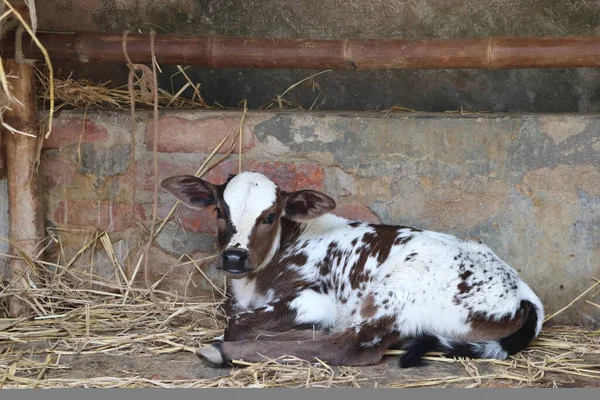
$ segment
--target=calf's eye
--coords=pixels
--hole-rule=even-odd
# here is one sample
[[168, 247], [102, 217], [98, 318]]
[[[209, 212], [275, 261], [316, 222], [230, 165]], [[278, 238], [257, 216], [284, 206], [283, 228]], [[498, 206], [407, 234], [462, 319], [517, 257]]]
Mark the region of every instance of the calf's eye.
[[275, 214], [274, 213], [270, 213], [266, 218], [263, 223], [268, 224], [272, 224], [274, 222], [275, 218]]
[[221, 208], [215, 207], [217, 215], [217, 218], [221, 219], [225, 219], [224, 218], [220, 209]]

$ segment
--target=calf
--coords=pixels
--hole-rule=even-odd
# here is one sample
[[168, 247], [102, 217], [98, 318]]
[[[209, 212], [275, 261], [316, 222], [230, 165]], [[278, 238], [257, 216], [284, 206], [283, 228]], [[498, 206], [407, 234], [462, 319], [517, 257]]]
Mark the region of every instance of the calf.
[[403, 342], [406, 351], [400, 359], [401, 367], [420, 366], [422, 356], [431, 351], [439, 351], [448, 356], [503, 359], [525, 348], [541, 332], [544, 310], [538, 297], [518, 276], [516, 271], [500, 259], [486, 245], [462, 240], [450, 235], [407, 227], [369, 224], [350, 220], [330, 214], [336, 202], [325, 194], [311, 190], [285, 192], [262, 174], [245, 172], [230, 177], [226, 183], [217, 185], [192, 176], [178, 176], [165, 179], [161, 186], [192, 208], [215, 207], [218, 226], [219, 266], [231, 280], [232, 294], [228, 301], [231, 316], [222, 342], [198, 349], [198, 355], [211, 366], [225, 366], [236, 358], [252, 362], [288, 355], [310, 360], [317, 358], [333, 365], [370, 365], [379, 363], [386, 349]]

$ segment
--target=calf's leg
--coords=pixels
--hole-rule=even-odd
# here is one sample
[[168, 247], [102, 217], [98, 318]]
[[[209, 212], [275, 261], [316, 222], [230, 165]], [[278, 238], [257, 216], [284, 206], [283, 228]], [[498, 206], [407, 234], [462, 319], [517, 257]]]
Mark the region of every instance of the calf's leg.
[[287, 355], [297, 357], [311, 362], [319, 359], [333, 365], [344, 365], [349, 366], [372, 365], [380, 362], [386, 349], [398, 341], [398, 333], [393, 328], [393, 324], [386, 319], [382, 319], [358, 326], [353, 327], [346, 330], [328, 335], [320, 335], [313, 339], [288, 341], [244, 340], [233, 342], [218, 343], [199, 349], [196, 354], [207, 364], [214, 367], [224, 367], [228, 365], [234, 360], [243, 360], [249, 362], [259, 362]]
[[266, 340], [302, 340], [311, 339], [326, 334], [320, 331], [320, 327], [321, 323], [318, 312], [314, 313], [315, 319], [305, 318], [298, 322], [298, 310], [290, 306], [290, 302], [294, 299], [284, 299], [247, 312], [242, 312], [232, 316], [229, 320], [225, 330], [224, 339], [226, 342], [243, 340], [253, 340], [257, 339]]
[[233, 339], [236, 340], [227, 340], [232, 338], [231, 336], [225, 339], [227, 342], [248, 340], [273, 341], [293, 341], [312, 340], [323, 337], [328, 335], [328, 332], [323, 330], [309, 329], [303, 329], [300, 326], [297, 330], [281, 331], [255, 330], [239, 330]]

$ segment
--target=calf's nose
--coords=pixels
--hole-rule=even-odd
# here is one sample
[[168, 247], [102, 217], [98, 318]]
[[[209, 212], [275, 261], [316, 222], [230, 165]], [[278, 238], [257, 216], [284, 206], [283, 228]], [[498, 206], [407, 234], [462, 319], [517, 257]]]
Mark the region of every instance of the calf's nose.
[[225, 250], [222, 254], [223, 270], [232, 274], [242, 274], [248, 272], [247, 264], [248, 258], [248, 250], [237, 249], [229, 249]]

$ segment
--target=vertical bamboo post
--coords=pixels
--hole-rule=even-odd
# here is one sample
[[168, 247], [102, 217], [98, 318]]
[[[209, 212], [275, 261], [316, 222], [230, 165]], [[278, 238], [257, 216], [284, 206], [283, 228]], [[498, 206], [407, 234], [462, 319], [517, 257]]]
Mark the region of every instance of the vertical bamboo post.
[[[11, 244], [11, 254], [17, 256], [11, 260], [10, 268], [12, 275], [12, 287], [18, 295], [10, 298], [10, 313], [15, 317], [28, 313], [29, 307], [20, 297], [27, 297], [26, 291], [31, 282], [35, 282], [35, 273], [32, 269], [31, 261], [36, 259], [36, 248], [42, 239], [44, 230], [41, 200], [36, 168], [38, 140], [43, 139], [10, 132], [4, 128], [3, 132], [6, 150], [6, 174], [8, 181], [9, 213], [9, 237]], [[20, 131], [40, 136], [37, 114], [34, 65], [24, 63], [18, 63], [12, 59], [5, 62], [5, 71], [7, 72], [12, 95], [19, 101], [12, 103], [4, 118], [9, 125]]]

